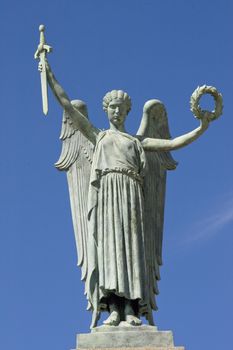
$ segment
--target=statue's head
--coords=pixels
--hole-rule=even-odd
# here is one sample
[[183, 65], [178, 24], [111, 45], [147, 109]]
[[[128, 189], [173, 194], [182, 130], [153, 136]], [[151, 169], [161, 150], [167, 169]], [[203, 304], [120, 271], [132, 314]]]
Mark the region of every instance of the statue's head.
[[103, 108], [104, 110], [107, 114], [110, 122], [114, 124], [120, 124], [124, 123], [124, 121], [127, 115], [131, 109], [131, 100], [128, 94], [125, 92], [121, 90], [111, 90], [113, 91], [109, 92], [104, 96], [103, 101]]

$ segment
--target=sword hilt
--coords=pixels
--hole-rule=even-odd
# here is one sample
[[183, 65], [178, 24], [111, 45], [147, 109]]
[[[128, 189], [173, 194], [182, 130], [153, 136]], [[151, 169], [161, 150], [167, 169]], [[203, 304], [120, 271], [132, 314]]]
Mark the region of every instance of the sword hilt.
[[40, 54], [43, 50], [46, 53], [50, 53], [52, 51], [52, 47], [46, 44], [45, 39], [44, 30], [45, 32], [45, 27], [42, 23], [39, 27], [40, 37], [40, 42], [38, 46], [38, 48], [35, 53], [34, 58], [36, 59], [40, 58]]
[[42, 23], [39, 27], [40, 37], [40, 44], [43, 45], [45, 44], [45, 36], [44, 35], [45, 27]]

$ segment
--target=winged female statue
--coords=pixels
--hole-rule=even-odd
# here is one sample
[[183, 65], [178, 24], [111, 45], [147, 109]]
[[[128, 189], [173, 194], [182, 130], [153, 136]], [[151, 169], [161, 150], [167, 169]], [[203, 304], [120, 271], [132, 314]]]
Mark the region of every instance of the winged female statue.
[[[105, 325], [118, 326], [122, 320], [133, 326], [141, 325], [141, 316], [145, 316], [150, 325], [154, 324], [152, 311], [157, 309], [155, 297], [158, 292], [159, 269], [162, 262], [162, 248], [166, 179], [166, 171], [176, 169], [177, 163], [169, 152], [185, 146], [197, 139], [208, 128], [210, 120], [214, 119], [211, 112], [195, 113], [200, 120], [200, 126], [187, 134], [171, 139], [165, 106], [158, 100], [150, 100], [145, 103], [140, 126], [136, 135], [132, 136], [126, 132], [124, 124], [131, 107], [131, 100], [128, 94], [121, 90], [110, 91], [103, 97], [103, 109], [107, 113], [110, 129], [102, 131], [94, 126], [89, 120], [86, 105], [82, 100], [71, 101], [56, 79], [46, 58], [45, 59], [46, 74], [50, 88], [64, 110], [61, 131], [62, 149], [60, 157], [55, 166], [59, 169], [67, 172], [72, 215], [78, 254], [78, 263], [82, 271], [82, 279], [85, 283], [85, 292], [88, 302], [88, 308], [93, 314], [91, 327], [95, 327], [102, 311], [110, 312], [108, 318], [104, 321]], [[43, 45], [40, 45], [37, 52], [43, 51]], [[39, 64], [39, 70], [43, 69]]]

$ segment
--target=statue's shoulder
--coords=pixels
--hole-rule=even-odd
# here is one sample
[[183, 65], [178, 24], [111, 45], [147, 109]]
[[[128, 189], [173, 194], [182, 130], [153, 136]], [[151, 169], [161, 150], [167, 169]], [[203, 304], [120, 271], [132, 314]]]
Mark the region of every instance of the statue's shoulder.
[[107, 134], [108, 130], [100, 130], [97, 137], [97, 140], [101, 138]]
[[95, 149], [97, 146], [104, 137], [108, 132], [108, 130], [100, 130], [100, 131], [97, 136], [96, 143]]
[[145, 137], [141, 135], [136, 135], [138, 134], [132, 136], [137, 140], [141, 142]]
[[132, 136], [137, 144], [141, 147], [143, 147], [141, 142], [143, 141], [144, 137], [139, 135], [134, 135]]

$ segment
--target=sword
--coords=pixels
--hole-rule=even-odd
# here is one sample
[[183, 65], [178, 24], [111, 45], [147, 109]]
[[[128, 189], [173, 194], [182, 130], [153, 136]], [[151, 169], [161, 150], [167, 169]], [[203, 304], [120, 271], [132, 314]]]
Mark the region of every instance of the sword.
[[40, 60], [41, 68], [42, 68], [40, 73], [41, 75], [41, 84], [42, 100], [43, 112], [46, 116], [47, 115], [48, 111], [48, 104], [47, 85], [46, 67], [45, 62], [46, 54], [51, 52], [52, 51], [52, 47], [46, 44], [44, 34], [45, 28], [44, 24], [39, 26], [40, 38], [40, 42], [37, 50], [35, 53], [34, 58]]

